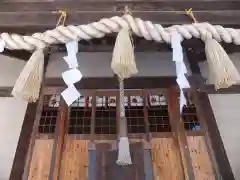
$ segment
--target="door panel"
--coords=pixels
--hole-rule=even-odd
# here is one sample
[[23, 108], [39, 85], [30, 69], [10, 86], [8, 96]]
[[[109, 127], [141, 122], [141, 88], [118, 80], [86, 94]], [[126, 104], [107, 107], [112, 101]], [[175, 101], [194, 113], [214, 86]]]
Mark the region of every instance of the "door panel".
[[189, 136], [187, 137], [188, 145], [192, 161], [192, 165], [194, 170], [195, 178], [195, 180], [214, 180], [215, 178], [213, 171], [212, 165], [211, 163], [207, 149], [204, 138], [203, 136]]
[[75, 140], [68, 137], [66, 140], [65, 148], [63, 154], [61, 165], [60, 179], [63, 180], [70, 180], [68, 179], [77, 180], [88, 180], [88, 141], [86, 140]]
[[154, 138], [156, 139], [152, 139], [152, 160], [155, 180], [182, 180], [184, 175], [183, 173], [179, 149], [175, 146], [173, 138]]
[[31, 161], [29, 175], [28, 180], [48, 180], [50, 169], [51, 162], [52, 156], [53, 144], [54, 140], [52, 139], [36, 139], [33, 151], [32, 159]]
[[130, 144], [131, 155], [132, 161], [133, 164], [128, 166], [120, 166], [116, 164], [116, 162], [118, 154], [118, 150], [111, 150], [109, 147], [111, 146], [108, 144], [99, 144], [95, 147], [97, 147], [97, 177], [99, 177], [99, 180], [124, 180], [128, 179], [135, 180], [144, 180], [144, 168], [143, 153], [143, 149], [141, 143], [133, 143], [135, 144]]

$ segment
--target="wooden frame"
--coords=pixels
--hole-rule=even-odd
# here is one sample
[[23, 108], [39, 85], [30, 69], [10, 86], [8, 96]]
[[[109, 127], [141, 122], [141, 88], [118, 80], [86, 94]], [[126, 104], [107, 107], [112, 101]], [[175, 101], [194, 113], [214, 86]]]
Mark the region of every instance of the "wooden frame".
[[[213, 145], [213, 152], [215, 153], [218, 164], [220, 160], [219, 168], [220, 166], [220, 171], [221, 175], [223, 172], [221, 169], [221, 166], [223, 170], [224, 169], [226, 166], [226, 162], [225, 162], [227, 159], [224, 160], [224, 163], [221, 163], [220, 156], [221, 158], [223, 157], [221, 153], [219, 152], [216, 155], [216, 146]], [[94, 90], [82, 90], [83, 94], [88, 95], [101, 95], [108, 94], [107, 90], [103, 92], [103, 91], [94, 92]], [[157, 137], [172, 137], [172, 133], [150, 133], [150, 137], [152, 138]], [[45, 90], [46, 94], [50, 94], [54, 92], [61, 92], [61, 89], [63, 88], [58, 87], [54, 88], [48, 87], [49, 88], [44, 88], [44, 92]], [[134, 95], [138, 94], [140, 95], [150, 91], [151, 92], [157, 92], [159, 91], [164, 92], [160, 89], [156, 90], [150, 89], [148, 90], [143, 90], [145, 91], [137, 90], [133, 91], [130, 94], [134, 93]], [[87, 135], [82, 136], [87, 139], [94, 140], [92, 139], [98, 140], [103, 139], [101, 140], [106, 139], [106, 137], [100, 136], [95, 135], [91, 137], [91, 135], [87, 136]], [[191, 132], [186, 132], [186, 135], [191, 136], [202, 136], [203, 134], [203, 132], [199, 131], [200, 132], [189, 131]], [[212, 139], [214, 135], [210, 134], [214, 132], [212, 132], [213, 127], [209, 127], [208, 129], [210, 137], [211, 137], [211, 142], [214, 141], [216, 145], [216, 143], [217, 141]], [[108, 139], [111, 140], [115, 140], [116, 138], [116, 136], [108, 136], [107, 140]], [[140, 138], [138, 137], [135, 135], [130, 135], [130, 139]], [[230, 170], [227, 170], [225, 168], [224, 172], [226, 174], [227, 172], [228, 174], [231, 169], [229, 165]], [[12, 173], [16, 173], [16, 169], [15, 171], [13, 167]], [[116, 95], [117, 93], [115, 92], [111, 94], [109, 95]], [[145, 139], [145, 136], [139, 136], [144, 139]], [[231, 173], [229, 175], [225, 175], [229, 178]], [[199, 107], [202, 108], [202, 106], [200, 103]], [[217, 147], [219, 151], [219, 149], [219, 144]], [[22, 131], [26, 131], [26, 128], [25, 130], [23, 129]], [[206, 125], [209, 126], [208, 122]], [[222, 176], [224, 177], [225, 176], [223, 174]], [[17, 156], [16, 154], [16, 158], [17, 160]], [[204, 104], [206, 105], [205, 101]], [[213, 138], [216, 138], [216, 134], [215, 137]], [[40, 115], [36, 116], [39, 117], [39, 116]], [[224, 152], [225, 151], [221, 152], [224, 153]], [[217, 126], [216, 124], [216, 126], [215, 129]]]

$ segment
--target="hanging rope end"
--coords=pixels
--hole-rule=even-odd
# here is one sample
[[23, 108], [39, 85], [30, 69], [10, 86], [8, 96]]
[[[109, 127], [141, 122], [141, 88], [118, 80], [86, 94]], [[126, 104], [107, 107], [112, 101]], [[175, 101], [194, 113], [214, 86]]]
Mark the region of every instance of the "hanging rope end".
[[119, 165], [123, 166], [130, 165], [132, 164], [130, 152], [129, 142], [128, 137], [120, 137], [118, 147], [119, 147], [118, 156], [118, 160], [115, 162]]

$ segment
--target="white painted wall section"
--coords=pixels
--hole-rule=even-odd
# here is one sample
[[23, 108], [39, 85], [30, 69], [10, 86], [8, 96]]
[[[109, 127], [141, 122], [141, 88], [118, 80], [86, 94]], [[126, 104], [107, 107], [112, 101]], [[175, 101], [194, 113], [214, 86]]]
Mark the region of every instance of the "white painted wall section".
[[10, 175], [11, 170], [15, 154], [19, 138], [23, 122], [27, 106], [27, 102], [17, 100], [11, 97], [1, 97], [0, 100], [0, 134], [1, 132], [0, 141], [0, 146], [1, 144], [0, 151], [0, 180], [8, 180]]
[[210, 94], [209, 97], [212, 107], [217, 123], [226, 151], [228, 157], [234, 174], [236, 179], [236, 180], [240, 180], [240, 158], [239, 154], [240, 150], [240, 100], [240, 94]]

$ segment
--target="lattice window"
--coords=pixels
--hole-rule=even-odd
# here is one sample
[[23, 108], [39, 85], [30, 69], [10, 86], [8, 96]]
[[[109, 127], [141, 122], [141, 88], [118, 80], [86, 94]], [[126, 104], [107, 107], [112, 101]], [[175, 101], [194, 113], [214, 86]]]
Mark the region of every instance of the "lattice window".
[[91, 120], [92, 108], [91, 101], [92, 97], [84, 97], [82, 96], [72, 104], [70, 108], [69, 118], [68, 131], [69, 134], [90, 134], [91, 130]]
[[129, 104], [128, 102], [129, 106], [125, 107], [125, 112], [127, 120], [128, 132], [129, 133], [145, 133], [145, 129], [144, 114], [144, 102], [142, 97], [140, 96], [129, 96], [128, 99], [130, 103]]
[[182, 114], [182, 116], [184, 123], [185, 130], [190, 131], [195, 131], [200, 130], [200, 126], [199, 119], [198, 119], [195, 105], [191, 102], [190, 98], [185, 94], [185, 96], [187, 99], [187, 106], [184, 106]]
[[116, 98], [115, 96], [109, 97], [101, 96], [103, 97], [97, 96], [96, 99], [96, 107], [95, 126], [95, 133], [98, 134], [115, 134], [117, 133], [116, 120]]
[[60, 95], [45, 95], [44, 98], [43, 102], [43, 106], [41, 116], [39, 125], [38, 130], [39, 133], [42, 134], [53, 134], [55, 131], [56, 124], [59, 110]]
[[148, 112], [149, 130], [151, 132], [170, 132], [171, 130], [170, 122], [169, 121], [168, 106], [165, 98], [163, 94], [159, 95], [152, 95], [152, 94], [148, 96], [148, 103], [149, 101], [148, 108]]

